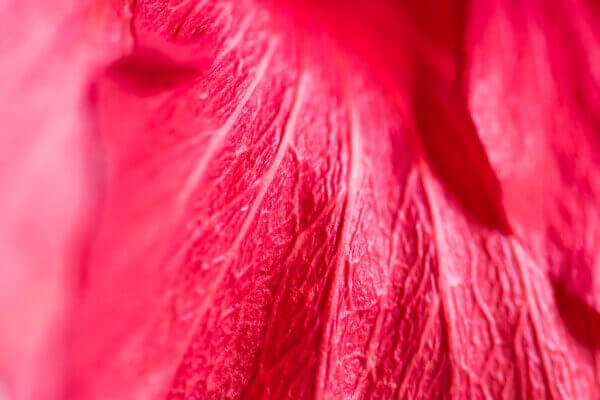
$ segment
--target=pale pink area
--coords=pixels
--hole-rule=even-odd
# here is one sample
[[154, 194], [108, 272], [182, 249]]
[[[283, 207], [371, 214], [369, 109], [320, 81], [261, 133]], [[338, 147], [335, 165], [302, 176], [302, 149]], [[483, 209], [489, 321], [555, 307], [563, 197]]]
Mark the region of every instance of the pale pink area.
[[89, 213], [96, 203], [100, 178], [97, 167], [100, 157], [94, 144], [92, 114], [89, 102], [91, 74], [102, 53], [92, 53], [93, 41], [86, 27], [86, 9], [81, 1], [54, 0], [50, 1], [9, 1], [0, 3], [0, 51], [2, 55], [0, 66], [0, 120], [3, 126], [0, 141], [0, 221], [0, 321], [0, 386], [10, 399], [60, 399], [63, 386], [64, 370], [65, 325], [73, 295], [73, 290], [89, 227]]

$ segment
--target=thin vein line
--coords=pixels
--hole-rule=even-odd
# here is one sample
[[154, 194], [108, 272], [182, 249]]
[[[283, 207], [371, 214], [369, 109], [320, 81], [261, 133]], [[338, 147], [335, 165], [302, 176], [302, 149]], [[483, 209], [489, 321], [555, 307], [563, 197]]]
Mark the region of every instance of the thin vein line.
[[237, 236], [229, 249], [224, 256], [223, 264], [219, 269], [218, 273], [207, 290], [205, 297], [198, 307], [196, 314], [183, 348], [183, 352], [180, 358], [180, 363], [182, 362], [186, 352], [194, 338], [200, 322], [208, 309], [208, 307], [224, 278], [229, 266], [233, 261], [243, 240], [244, 240], [250, 228], [261, 205], [265, 195], [273, 180], [290, 145], [293, 134], [295, 130], [299, 112], [305, 93], [304, 75], [302, 72], [298, 84], [298, 88], [295, 94], [291, 112], [285, 125], [283, 134], [273, 163], [269, 168], [264, 177], [264, 180], [248, 214], [243, 223]]
[[331, 281], [330, 289], [332, 293], [328, 303], [326, 312], [327, 322], [322, 332], [325, 338], [329, 332], [329, 338], [327, 342], [322, 341], [319, 352], [319, 364], [317, 376], [317, 386], [315, 392], [315, 399], [320, 400], [324, 398], [324, 392], [327, 386], [332, 357], [330, 343], [337, 324], [337, 319], [333, 315], [338, 305], [338, 299], [343, 290], [339, 286], [343, 275], [342, 271], [345, 267], [346, 255], [350, 247], [348, 236], [349, 225], [353, 217], [357, 195], [362, 177], [360, 164], [362, 157], [362, 147], [360, 139], [360, 122], [351, 103], [350, 91], [347, 73], [344, 65], [339, 65], [344, 85], [344, 96], [348, 117], [348, 127], [347, 140], [349, 144], [348, 171], [346, 175], [346, 184], [344, 190], [344, 203], [341, 215], [340, 237], [335, 250], [336, 258], [336, 264]]
[[254, 93], [257, 87], [264, 77], [275, 50], [276, 42], [271, 41], [258, 67], [254, 77], [240, 101], [234, 110], [222, 126], [213, 132], [206, 149], [204, 153], [189, 175], [181, 191], [178, 201], [182, 205], [188, 200], [191, 193], [201, 179], [210, 161], [223, 142], [226, 136], [232, 129], [234, 125], [238, 120], [245, 106]]
[[429, 180], [433, 179], [426, 169], [426, 167], [421, 160], [419, 163], [425, 195], [430, 210], [433, 229], [433, 241], [436, 249], [435, 253], [437, 268], [437, 284], [441, 299], [442, 312], [447, 332], [448, 355], [449, 367], [451, 371], [450, 394], [452, 398], [452, 385], [457, 383], [458, 379], [454, 356], [454, 322], [455, 317], [453, 304], [448, 283], [445, 274], [446, 272], [445, 263], [440, 253], [441, 243], [445, 241], [445, 237], [441, 227], [441, 218], [438, 211], [438, 208], [433, 196], [433, 189]]

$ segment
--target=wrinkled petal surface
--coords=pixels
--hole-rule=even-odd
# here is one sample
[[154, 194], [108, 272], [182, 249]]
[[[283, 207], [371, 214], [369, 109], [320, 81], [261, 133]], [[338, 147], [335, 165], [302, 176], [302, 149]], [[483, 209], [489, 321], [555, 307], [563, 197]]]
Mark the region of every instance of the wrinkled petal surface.
[[[85, 197], [101, 198], [96, 207], [68, 219], [88, 221], [83, 261], [70, 268], [68, 259], [47, 268], [53, 280], [63, 272], [71, 286], [54, 292], [52, 299], [71, 293], [70, 307], [59, 304], [42, 314], [60, 313], [68, 343], [59, 349], [62, 397], [69, 399], [600, 399], [600, 181], [597, 114], [599, 110], [600, 10], [583, 1], [561, 1], [551, 10], [542, 1], [426, 2], [413, 5], [390, 1], [318, 2], [147, 0], [98, 2], [81, 24], [92, 24], [98, 62], [85, 64], [79, 81], [61, 71], [47, 78], [69, 98], [38, 114], [55, 147], [63, 137], [85, 142], [96, 136], [91, 147], [102, 156], [102, 184], [81, 176], [93, 164], [86, 150], [79, 165], [67, 164], [73, 146], [50, 152], [60, 163], [43, 171], [42, 180], [62, 170]], [[42, 231], [32, 246], [57, 239], [55, 253], [36, 253], [53, 261], [71, 237]], [[89, 128], [69, 137], [60, 110], [69, 110], [73, 119], [85, 115]], [[29, 276], [22, 285], [31, 291], [40, 260], [12, 263]], [[86, 114], [75, 106], [86, 89], [94, 95]], [[64, 218], [55, 210], [78, 210], [68, 203], [48, 209], [53, 218]], [[26, 220], [14, 213], [17, 227]], [[53, 88], [45, 81], [33, 88]], [[4, 250], [2, 257], [23, 252]], [[25, 132], [20, 120], [11, 125]]]

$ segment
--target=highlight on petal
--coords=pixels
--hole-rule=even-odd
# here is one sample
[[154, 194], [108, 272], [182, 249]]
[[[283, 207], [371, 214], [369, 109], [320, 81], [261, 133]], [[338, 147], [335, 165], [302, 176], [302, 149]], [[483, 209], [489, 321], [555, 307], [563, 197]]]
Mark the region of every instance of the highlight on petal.
[[597, 399], [600, 394], [600, 300], [598, 108], [600, 13], [584, 0], [559, 1], [553, 10], [541, 2], [373, 1], [167, 0], [110, 0], [83, 4], [54, 0], [41, 6], [28, 1], [9, 3], [0, 18], [19, 40], [0, 42], [10, 61], [4, 68], [1, 117], [9, 131], [0, 146], [7, 162], [0, 165], [3, 225], [0, 232], [0, 312], [0, 386], [11, 399], [540, 399]]

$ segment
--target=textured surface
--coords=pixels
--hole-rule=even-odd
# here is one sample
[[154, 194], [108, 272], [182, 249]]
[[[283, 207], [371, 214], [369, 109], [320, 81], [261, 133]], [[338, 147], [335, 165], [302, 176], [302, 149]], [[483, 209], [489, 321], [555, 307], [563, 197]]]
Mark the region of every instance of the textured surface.
[[551, 12], [534, 2], [489, 1], [466, 7], [450, 1], [413, 6], [361, 1], [347, 7], [335, 1], [276, 4], [262, 0], [105, 2], [104, 19], [123, 52], [94, 82], [93, 118], [105, 157], [105, 193], [74, 297], [66, 351], [64, 398], [91, 399], [600, 399], [600, 283], [598, 237], [600, 180], [597, 123], [600, 46], [598, 11], [577, 0]]

